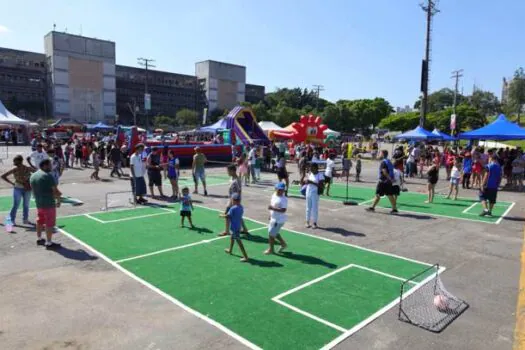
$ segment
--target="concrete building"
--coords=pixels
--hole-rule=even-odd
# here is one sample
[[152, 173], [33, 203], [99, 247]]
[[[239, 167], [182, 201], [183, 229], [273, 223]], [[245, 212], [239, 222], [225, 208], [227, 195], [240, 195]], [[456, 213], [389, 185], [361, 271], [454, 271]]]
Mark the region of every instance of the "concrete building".
[[8, 109], [15, 111], [21, 116], [25, 118], [30, 118], [33, 116], [44, 116], [48, 114], [48, 109], [46, 93], [46, 68], [45, 55], [38, 53], [9, 49], [0, 48], [0, 99], [5, 104]]
[[[198, 80], [195, 76], [152, 70], [148, 70], [148, 92], [151, 96], [151, 109], [148, 115], [153, 116], [160, 115], [175, 116], [178, 111], [182, 109], [189, 109], [197, 111], [201, 113], [206, 105], [206, 101], [204, 93], [199, 84]], [[146, 75], [145, 69], [125, 66], [117, 66], [116, 70], [117, 106], [117, 113], [121, 122], [132, 122], [134, 117], [132, 111], [135, 105], [139, 110], [137, 118], [144, 119], [144, 92]]]
[[[44, 36], [44, 54], [4, 48], [0, 48], [0, 98], [11, 111], [32, 120], [43, 118], [68, 118], [89, 123], [101, 121], [112, 124], [118, 115], [119, 123], [131, 123], [136, 115], [140, 125], [145, 122], [144, 113], [145, 69], [116, 65], [115, 56], [116, 44], [113, 42], [53, 31]], [[148, 69], [148, 92], [151, 96], [151, 109], [148, 114], [151, 118], [157, 115], [175, 116], [178, 110], [186, 108], [202, 113], [205, 107], [210, 112], [217, 108], [230, 109], [244, 101], [256, 103], [264, 99], [265, 90], [264, 86], [246, 84], [246, 67], [209, 60], [195, 64], [195, 76]]]
[[240, 103], [245, 101], [246, 71], [246, 67], [222, 62], [208, 60], [196, 63], [195, 68], [195, 74], [198, 79], [202, 81], [209, 110], [220, 109], [231, 109]]
[[112, 42], [52, 31], [44, 37], [46, 59], [48, 66], [48, 83], [50, 101], [53, 108], [53, 115], [57, 118], [70, 118], [89, 123], [107, 119], [113, 121], [116, 113], [115, 53], [115, 43]]

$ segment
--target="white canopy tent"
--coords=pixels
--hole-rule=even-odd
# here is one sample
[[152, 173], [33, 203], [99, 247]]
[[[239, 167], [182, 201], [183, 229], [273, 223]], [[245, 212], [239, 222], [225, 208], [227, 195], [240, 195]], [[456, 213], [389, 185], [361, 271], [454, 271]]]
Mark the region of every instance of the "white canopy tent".
[[280, 131], [281, 130], [286, 130], [275, 123], [271, 121], [260, 121], [258, 124], [265, 133], [272, 130], [276, 130]]
[[12, 113], [5, 107], [1, 101], [0, 102], [0, 124], [13, 125], [20, 125], [29, 126], [30, 122], [21, 118], [18, 117]]
[[341, 136], [341, 133], [330, 129], [327, 129], [322, 133], [326, 136], [333, 135], [331, 136], [337, 137]]

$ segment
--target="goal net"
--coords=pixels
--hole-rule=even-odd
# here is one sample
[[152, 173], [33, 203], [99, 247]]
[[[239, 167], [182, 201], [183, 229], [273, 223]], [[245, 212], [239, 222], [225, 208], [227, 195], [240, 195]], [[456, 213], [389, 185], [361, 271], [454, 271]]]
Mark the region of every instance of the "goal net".
[[442, 331], [466, 310], [469, 306], [466, 302], [458, 298], [445, 289], [444, 285], [439, 276], [439, 265], [436, 264], [402, 283], [401, 287], [398, 319], [403, 321], [433, 332], [437, 333]]
[[102, 210], [106, 211], [123, 208], [131, 208], [136, 206], [136, 205], [132, 191], [123, 191], [119, 192], [110, 192], [106, 193], [105, 198], [105, 205]]

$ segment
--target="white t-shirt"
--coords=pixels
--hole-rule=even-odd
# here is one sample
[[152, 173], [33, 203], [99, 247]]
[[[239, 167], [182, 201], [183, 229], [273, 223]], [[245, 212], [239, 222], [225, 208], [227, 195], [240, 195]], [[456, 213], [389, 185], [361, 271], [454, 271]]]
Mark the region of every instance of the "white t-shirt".
[[48, 154], [44, 151], [41, 152], [35, 151], [33, 152], [32, 152], [30, 156], [31, 162], [32, 163], [34, 167], [38, 168], [43, 160], [49, 159], [49, 158]]
[[249, 162], [251, 165], [255, 165], [256, 163], [256, 152], [255, 148], [252, 148], [249, 152], [248, 159], [249, 157]]
[[457, 168], [459, 167], [453, 166], [453, 167], [451, 171], [451, 178], [458, 179], [461, 177], [461, 173], [459, 169]]
[[144, 177], [144, 176], [146, 172], [146, 166], [142, 159], [142, 156], [135, 153], [130, 157], [130, 166], [133, 166], [134, 168], [135, 177]]
[[[308, 180], [317, 184], [322, 181], [324, 180], [324, 178], [323, 174], [319, 173], [318, 173], [314, 175], [313, 173], [309, 173], [307, 180]], [[307, 184], [306, 189], [306, 195], [307, 197], [313, 195], [319, 196], [318, 195], [318, 187], [314, 185], [310, 184]]]
[[394, 179], [393, 186], [401, 186], [401, 179], [402, 175], [400, 170], [395, 168], [394, 171]]
[[326, 162], [325, 174], [324, 175], [331, 178], [333, 175], [333, 171], [335, 167], [335, 162], [331, 159], [327, 159]]
[[[271, 206], [275, 208], [284, 209], [288, 208], [287, 207], [288, 200], [286, 196], [278, 196], [275, 192], [272, 196], [271, 201]], [[285, 212], [283, 213], [272, 210], [270, 210], [270, 222], [273, 223], [283, 224], [287, 221], [287, 216]]]

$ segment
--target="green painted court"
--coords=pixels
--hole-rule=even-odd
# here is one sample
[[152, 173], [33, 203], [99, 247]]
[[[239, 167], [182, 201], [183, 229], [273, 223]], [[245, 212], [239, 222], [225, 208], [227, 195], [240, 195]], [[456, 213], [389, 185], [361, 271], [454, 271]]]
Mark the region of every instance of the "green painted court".
[[[223, 174], [206, 174], [206, 180], [207, 186], [212, 186], [229, 184], [230, 178], [227, 174], [221, 175]], [[190, 187], [194, 185], [193, 178], [189, 176], [182, 175], [179, 179], [178, 184], [179, 182], [179, 186], [186, 186]], [[270, 176], [261, 174], [261, 180], [276, 180], [276, 176]], [[170, 183], [170, 180], [165, 180], [164, 183], [165, 185]], [[200, 181], [199, 184], [200, 187]]]
[[[495, 205], [492, 217], [480, 217], [479, 215], [482, 211], [482, 207], [480, 202], [472, 199], [458, 197], [458, 200], [447, 199], [441, 195], [435, 195], [434, 202], [430, 204], [426, 203], [427, 195], [422, 193], [412, 192], [402, 192], [397, 201], [399, 212], [405, 212], [433, 216], [482, 222], [485, 223], [498, 224], [510, 210], [514, 206], [514, 202], [499, 202]], [[375, 188], [349, 185], [349, 200], [355, 201], [360, 205], [365, 206], [371, 204], [375, 195]], [[346, 184], [332, 183], [330, 191], [330, 197], [322, 196], [322, 200], [342, 202], [346, 199]], [[381, 199], [377, 207], [390, 209], [391, 205], [387, 197]], [[301, 196], [299, 186], [290, 187], [289, 194], [296, 196]]]
[[[234, 257], [224, 253], [230, 238], [217, 236], [224, 228], [224, 219], [220, 218], [218, 211], [203, 207], [196, 207], [192, 215], [197, 229], [181, 228], [177, 205], [169, 207], [142, 207], [135, 209], [96, 213], [60, 218], [58, 222], [65, 234], [94, 251], [114, 266], [174, 303], [220, 329], [252, 349], [310, 349], [329, 348], [358, 331], [398, 303], [401, 282], [428, 268], [428, 264], [390, 254], [370, 250], [304, 233], [286, 230], [281, 231], [289, 247], [283, 254], [264, 255], [263, 251], [267, 248], [267, 224], [244, 218], [252, 235], [243, 239], [250, 261], [241, 264], [239, 247], [234, 247]], [[414, 290], [432, 276], [422, 276], [412, 284]]]

